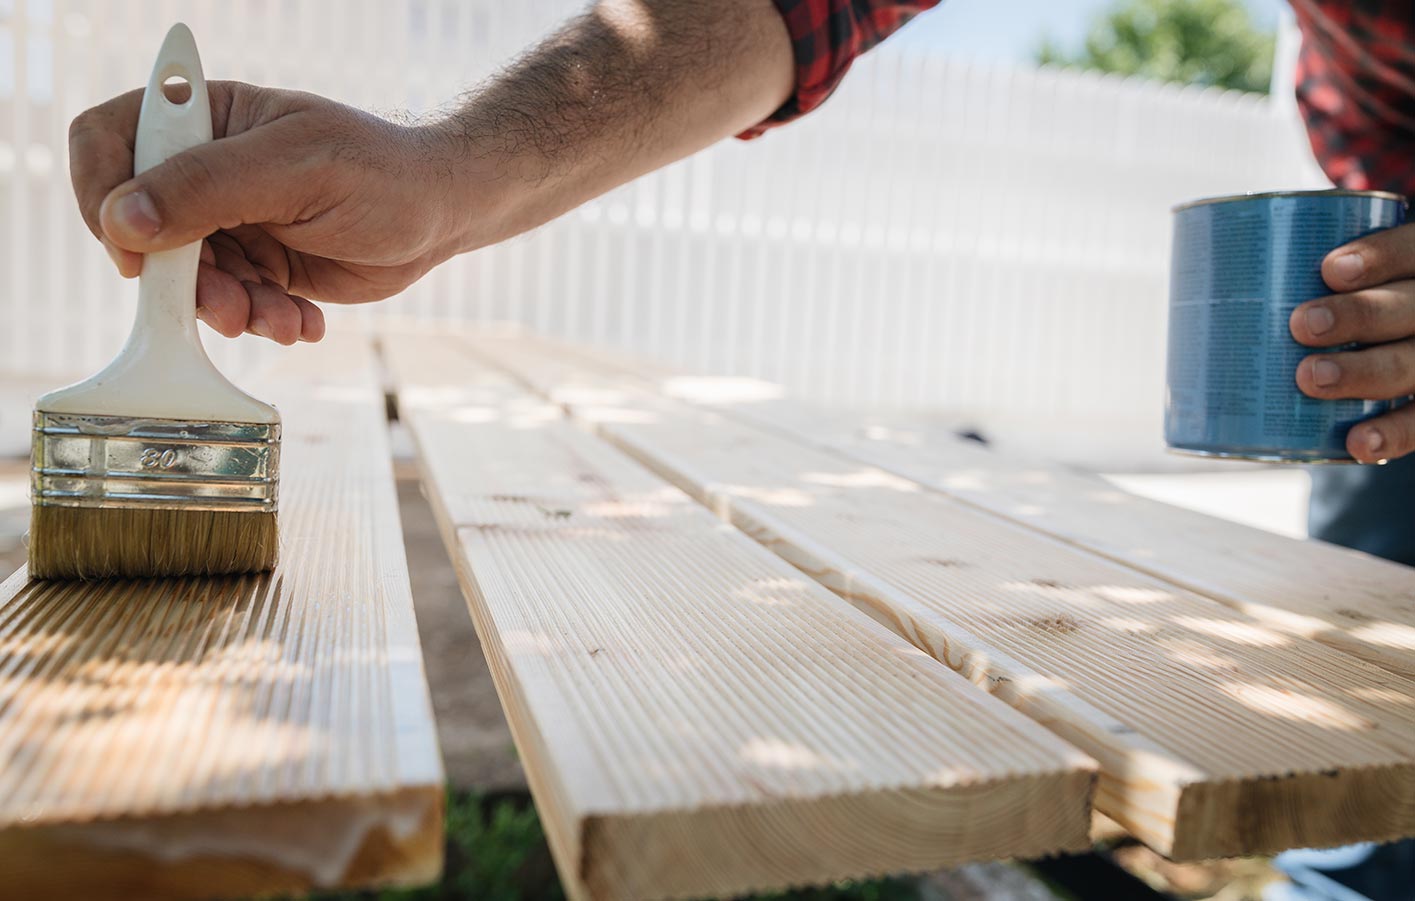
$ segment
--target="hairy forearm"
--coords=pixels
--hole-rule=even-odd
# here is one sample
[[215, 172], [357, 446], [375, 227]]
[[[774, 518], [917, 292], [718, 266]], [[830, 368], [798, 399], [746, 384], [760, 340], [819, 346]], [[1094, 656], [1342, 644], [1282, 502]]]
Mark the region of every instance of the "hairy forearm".
[[438, 156], [447, 165], [449, 215], [457, 251], [474, 249], [531, 229], [606, 191], [760, 122], [783, 103], [794, 86], [792, 52], [786, 29], [771, 0], [601, 0], [467, 98], [451, 116], [431, 127]]

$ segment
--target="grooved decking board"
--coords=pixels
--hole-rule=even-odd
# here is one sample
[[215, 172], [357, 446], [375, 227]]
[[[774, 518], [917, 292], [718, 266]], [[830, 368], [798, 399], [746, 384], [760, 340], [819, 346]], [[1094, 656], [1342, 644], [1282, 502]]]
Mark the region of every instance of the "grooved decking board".
[[858, 613], [631, 460], [566, 420], [560, 411], [469, 356], [447, 337], [385, 338], [385, 355], [398, 387], [399, 411], [417, 441], [428, 492], [461, 573], [466, 596], [565, 885], [576, 896], [610, 899], [714, 896], [1006, 856], [1026, 857], [1086, 846], [1094, 762]]
[[283, 416], [279, 569], [263, 576], [94, 583], [31, 582], [22, 569], [0, 587], [0, 880], [8, 897], [135, 898], [234, 896], [324, 887], [421, 882], [436, 876], [442, 857], [442, 773], [413, 614], [374, 356], [364, 341], [333, 336], [321, 345], [291, 348], [255, 392], [278, 405]]
[[[1043, 465], [1008, 466], [984, 449], [943, 443], [937, 434], [888, 425], [860, 430], [836, 422], [818, 438], [830, 447], [1097, 552], [1122, 563], [1215, 598], [1289, 634], [1311, 638], [1409, 678], [1415, 678], [1415, 568], [1321, 541], [1302, 541], [1130, 494], [1098, 478]], [[942, 445], [948, 458], [931, 452]]]
[[1095, 806], [1160, 851], [1179, 858], [1222, 856], [1415, 834], [1415, 683], [1322, 645], [1287, 635], [1221, 604], [964, 504], [884, 471], [645, 391], [628, 376], [597, 374], [570, 357], [527, 342], [468, 341], [464, 342], [574, 410], [607, 438], [707, 503], [777, 553], [1095, 757], [1103, 766]]
[[784, 399], [768, 383], [719, 377], [684, 377], [658, 365], [578, 346], [557, 345], [557, 351], [637, 375], [678, 397], [708, 405], [728, 415], [852, 457], [1223, 602], [1289, 634], [1311, 638], [1409, 678], [1415, 678], [1415, 568], [1321, 541], [1302, 541], [1130, 494], [1097, 477], [1034, 460], [1020, 460], [962, 441], [943, 427], [923, 425], [903, 414], [843, 414]]

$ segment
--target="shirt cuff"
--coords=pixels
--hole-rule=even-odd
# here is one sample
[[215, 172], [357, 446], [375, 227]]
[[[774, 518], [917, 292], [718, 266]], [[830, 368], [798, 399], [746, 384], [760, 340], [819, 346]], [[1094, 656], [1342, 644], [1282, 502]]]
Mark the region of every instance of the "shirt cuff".
[[744, 139], [755, 138], [774, 127], [805, 115], [823, 103], [836, 89], [855, 59], [901, 27], [919, 12], [937, 5], [939, 0], [773, 0], [783, 18], [792, 44], [796, 77], [793, 93], [782, 106], [764, 121], [737, 136]]

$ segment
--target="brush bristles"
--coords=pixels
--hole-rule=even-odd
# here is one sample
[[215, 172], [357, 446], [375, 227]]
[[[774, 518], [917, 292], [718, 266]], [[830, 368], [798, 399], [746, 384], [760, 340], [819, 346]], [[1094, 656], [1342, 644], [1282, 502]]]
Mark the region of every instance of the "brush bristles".
[[29, 577], [39, 579], [78, 579], [82, 580], [228, 574], [266, 571], [274, 568], [278, 553], [277, 513], [269, 512], [219, 511], [111, 507], [93, 508], [40, 505], [32, 508], [29, 550]]

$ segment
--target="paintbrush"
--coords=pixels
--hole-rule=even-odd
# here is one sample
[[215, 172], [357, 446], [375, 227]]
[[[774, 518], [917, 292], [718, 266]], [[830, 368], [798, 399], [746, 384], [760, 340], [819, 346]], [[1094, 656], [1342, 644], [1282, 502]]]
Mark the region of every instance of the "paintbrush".
[[[236, 388], [211, 363], [197, 335], [195, 293], [200, 241], [175, 249], [145, 255], [135, 323], [126, 343], [111, 364], [89, 379], [41, 397], [36, 404], [32, 453], [32, 516], [28, 569], [31, 577], [93, 579], [252, 572], [272, 569], [277, 558], [277, 498], [280, 420], [276, 409]], [[175, 24], [166, 36], [144, 93], [134, 148], [135, 175], [213, 137], [210, 103], [194, 39], [186, 25]], [[172, 102], [163, 91], [164, 81], [184, 79], [191, 89], [186, 102]]]

